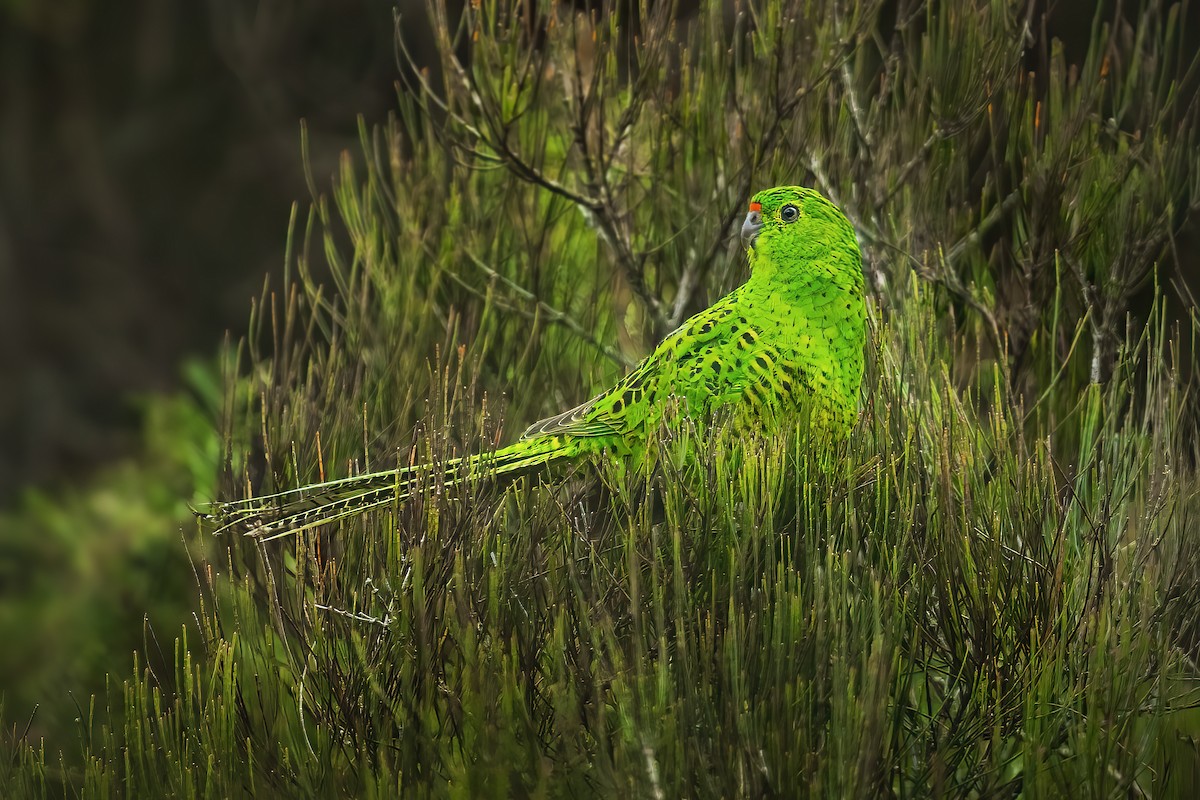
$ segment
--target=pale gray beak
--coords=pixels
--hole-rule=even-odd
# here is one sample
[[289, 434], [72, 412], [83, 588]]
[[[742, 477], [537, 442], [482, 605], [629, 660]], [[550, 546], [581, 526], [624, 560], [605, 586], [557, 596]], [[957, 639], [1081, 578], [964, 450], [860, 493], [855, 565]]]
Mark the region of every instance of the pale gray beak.
[[753, 246], [755, 240], [763, 225], [761, 211], [750, 211], [747, 215], [741, 229], [741, 238], [744, 246], [748, 248]]

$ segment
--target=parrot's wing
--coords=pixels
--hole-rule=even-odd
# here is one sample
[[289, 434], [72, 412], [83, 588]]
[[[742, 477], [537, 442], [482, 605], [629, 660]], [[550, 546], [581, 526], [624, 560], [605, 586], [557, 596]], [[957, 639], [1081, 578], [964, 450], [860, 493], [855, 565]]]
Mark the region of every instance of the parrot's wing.
[[[733, 294], [699, 314], [691, 318], [665, 338], [655, 351], [613, 387], [579, 406], [535, 423], [524, 432], [522, 440], [548, 435], [564, 435], [589, 438], [610, 436], [622, 437], [644, 424], [649, 414], [651, 398], [675, 393], [673, 389], [664, 393], [659, 383], [674, 376], [677, 366], [684, 363], [698, 363], [702, 360], [713, 361], [712, 345], [727, 337]], [[706, 371], [695, 381], [713, 392], [707, 385], [715, 372]]]
[[522, 433], [522, 439], [530, 439], [545, 435], [556, 435], [567, 434], [584, 437], [615, 435], [620, 433], [619, 427], [602, 418], [588, 418], [596, 408], [598, 403], [607, 396], [608, 391], [574, 408], [534, 423]]
[[632, 372], [626, 376], [613, 387], [577, 407], [534, 423], [522, 435], [522, 440], [547, 435], [567, 435], [587, 438], [609, 436], [620, 437], [629, 431], [631, 421], [629, 415], [635, 402], [643, 396], [643, 386], [655, 369], [652, 357], [645, 360]]

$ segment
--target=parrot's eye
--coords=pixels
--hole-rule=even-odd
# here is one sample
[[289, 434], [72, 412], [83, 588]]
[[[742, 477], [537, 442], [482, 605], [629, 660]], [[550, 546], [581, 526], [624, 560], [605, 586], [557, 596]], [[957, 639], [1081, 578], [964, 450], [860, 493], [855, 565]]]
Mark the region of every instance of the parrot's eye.
[[799, 215], [799, 211], [797, 207], [788, 203], [782, 207], [780, 211], [780, 217], [785, 222], [791, 222], [797, 219]]

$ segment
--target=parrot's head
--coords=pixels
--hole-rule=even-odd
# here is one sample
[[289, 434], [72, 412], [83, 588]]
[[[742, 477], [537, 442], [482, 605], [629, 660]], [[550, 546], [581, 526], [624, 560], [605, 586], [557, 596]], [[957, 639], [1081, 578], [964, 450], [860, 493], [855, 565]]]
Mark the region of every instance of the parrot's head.
[[741, 230], [742, 241], [749, 251], [752, 270], [759, 264], [769, 263], [778, 268], [819, 259], [830, 268], [843, 267], [861, 281], [861, 261], [856, 237], [852, 226], [843, 212], [815, 190], [797, 186], [783, 186], [760, 191], [751, 198], [749, 210]]

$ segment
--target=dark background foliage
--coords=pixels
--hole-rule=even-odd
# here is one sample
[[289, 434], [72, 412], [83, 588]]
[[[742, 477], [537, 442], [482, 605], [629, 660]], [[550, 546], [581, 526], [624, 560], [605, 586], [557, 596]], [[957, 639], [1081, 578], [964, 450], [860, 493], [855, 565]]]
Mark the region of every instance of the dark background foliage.
[[339, 151], [356, 143], [356, 115], [378, 121], [396, 102], [392, 4], [386, 0], [271, 0], [262, 3], [137, 0], [130, 2], [7, 0], [0, 7], [0, 370], [0, 502], [10, 499], [22, 484], [70, 480], [127, 449], [140, 425], [132, 396], [177, 385], [180, 360], [188, 354], [212, 355], [224, 329], [240, 330], [265, 273], [281, 271], [289, 206], [305, 195], [298, 122], [307, 121], [314, 173], [329, 175]]

